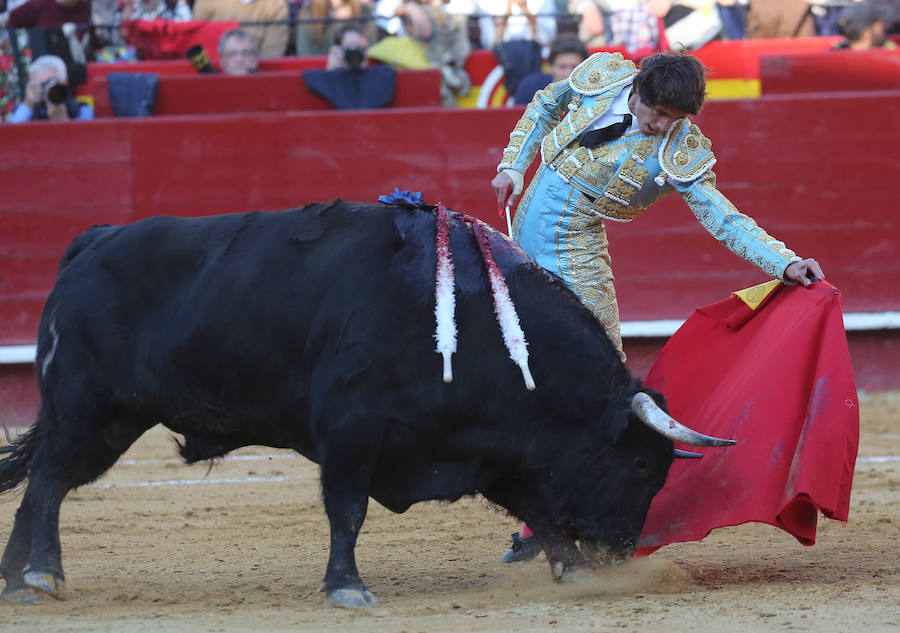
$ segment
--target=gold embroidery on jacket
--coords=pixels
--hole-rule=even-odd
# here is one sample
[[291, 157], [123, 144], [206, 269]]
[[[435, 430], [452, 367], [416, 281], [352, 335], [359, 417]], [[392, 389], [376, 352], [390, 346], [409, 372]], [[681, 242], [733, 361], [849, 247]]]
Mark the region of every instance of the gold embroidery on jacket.
[[604, 53], [600, 52], [590, 56], [575, 68], [569, 78], [570, 85], [578, 93], [589, 95], [599, 94], [617, 83], [623, 83], [631, 79], [637, 72], [633, 62], [624, 59], [621, 53]]
[[690, 123], [688, 119], [684, 118], [675, 122], [666, 135], [664, 143], [659, 152], [660, 163], [665, 173], [679, 182], [686, 182], [696, 179], [709, 169], [716, 161], [715, 157], [711, 150], [712, 142], [702, 135], [699, 127], [695, 124]]

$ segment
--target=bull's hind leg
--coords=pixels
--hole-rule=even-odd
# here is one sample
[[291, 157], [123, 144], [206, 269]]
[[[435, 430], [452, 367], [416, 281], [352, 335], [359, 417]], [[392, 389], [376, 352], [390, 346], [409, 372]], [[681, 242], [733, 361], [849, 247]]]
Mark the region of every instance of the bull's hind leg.
[[[0, 570], [8, 583], [2, 597], [15, 602], [27, 603], [36, 601], [40, 593], [62, 600], [65, 595], [65, 580], [62, 564], [59, 531], [59, 517], [62, 500], [69, 491], [92, 481], [104, 473], [147, 427], [131, 423], [113, 423], [105, 426], [105, 432], [95, 432], [87, 425], [67, 425], [64, 430], [58, 426], [49, 433], [46, 426], [39, 435], [38, 445], [29, 465], [29, 482], [15, 520], [13, 531], [0, 565]], [[71, 436], [67, 436], [66, 429], [75, 429]]]
[[2, 597], [8, 601], [23, 604], [28, 604], [38, 601], [38, 594], [25, 583], [24, 570], [30, 552], [31, 538], [32, 513], [24, 501], [16, 513], [13, 529], [3, 555], [0, 561], [0, 573], [6, 582], [6, 586], [2, 593]]

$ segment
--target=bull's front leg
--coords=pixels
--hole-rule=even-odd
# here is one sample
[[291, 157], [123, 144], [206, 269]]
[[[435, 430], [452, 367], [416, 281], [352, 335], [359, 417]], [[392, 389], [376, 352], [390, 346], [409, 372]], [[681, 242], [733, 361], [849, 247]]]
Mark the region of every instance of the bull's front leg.
[[340, 475], [329, 476], [324, 466], [322, 472], [322, 480], [324, 503], [330, 526], [330, 554], [324, 579], [319, 587], [319, 591], [324, 591], [329, 602], [334, 606], [350, 608], [370, 606], [378, 604], [372, 593], [360, 578], [355, 559], [355, 548], [359, 531], [366, 516], [368, 500], [367, 485], [364, 491], [358, 490], [356, 486], [349, 485], [353, 478], [347, 473], [343, 473], [344, 481], [335, 482], [334, 479], [342, 479]]
[[574, 568], [586, 564], [586, 558], [576, 545], [575, 541], [542, 517], [533, 517], [527, 520], [528, 525], [538, 538], [548, 560], [554, 580], [562, 582], [568, 580], [571, 576], [571, 572]]

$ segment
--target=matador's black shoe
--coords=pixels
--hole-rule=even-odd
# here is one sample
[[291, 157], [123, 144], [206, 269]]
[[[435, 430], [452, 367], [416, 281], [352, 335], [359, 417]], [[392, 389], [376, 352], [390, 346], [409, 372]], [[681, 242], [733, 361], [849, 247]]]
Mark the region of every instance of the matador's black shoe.
[[512, 534], [511, 547], [502, 558], [502, 562], [506, 563], [525, 562], [532, 560], [541, 553], [542, 548], [535, 536], [523, 538], [517, 532]]

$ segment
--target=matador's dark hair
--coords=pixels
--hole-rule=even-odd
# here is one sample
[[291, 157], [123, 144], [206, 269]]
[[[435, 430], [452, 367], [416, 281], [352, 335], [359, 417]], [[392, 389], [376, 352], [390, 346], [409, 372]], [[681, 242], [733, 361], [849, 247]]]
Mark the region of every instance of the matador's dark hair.
[[642, 102], [651, 106], [674, 107], [688, 114], [695, 115], [701, 110], [706, 96], [705, 68], [694, 56], [671, 53], [659, 53], [643, 59], [640, 69], [633, 82], [633, 88], [637, 90]]

